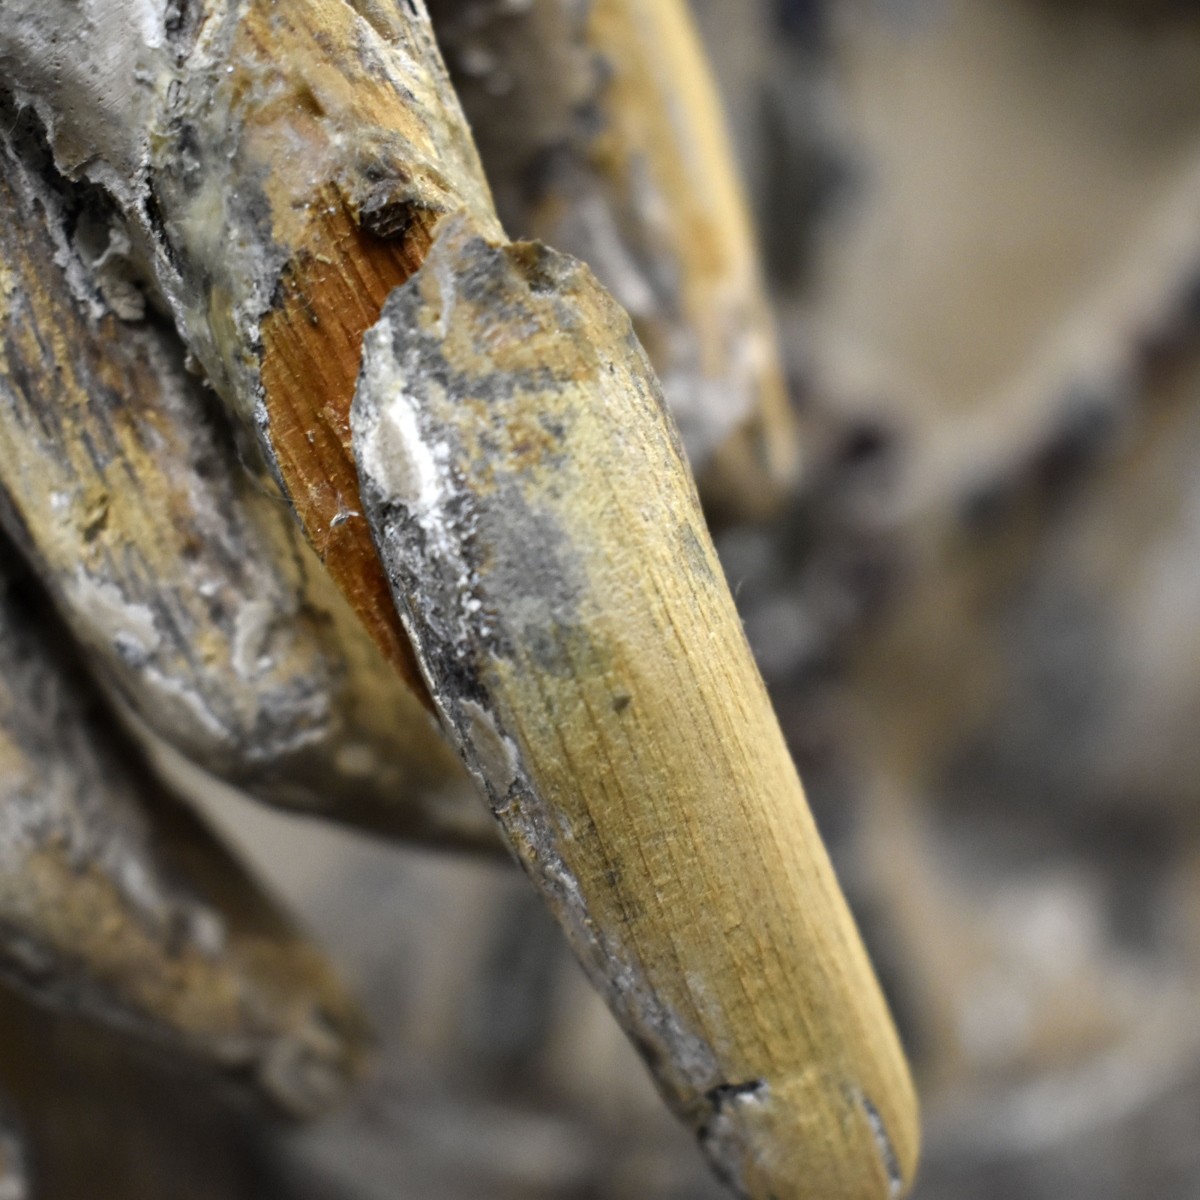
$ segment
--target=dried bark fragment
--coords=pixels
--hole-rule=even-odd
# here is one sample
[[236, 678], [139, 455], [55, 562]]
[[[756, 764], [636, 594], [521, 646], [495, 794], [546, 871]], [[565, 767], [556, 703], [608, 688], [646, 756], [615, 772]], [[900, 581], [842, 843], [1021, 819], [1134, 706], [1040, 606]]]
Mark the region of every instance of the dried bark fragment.
[[916, 1103], [888, 1015], [817, 835], [708, 538], [673, 425], [627, 318], [579, 263], [534, 245], [497, 248], [458, 222], [445, 228], [420, 272], [392, 296], [367, 340], [352, 424], [364, 498], [401, 612], [446, 727], [484, 787], [509, 841], [557, 915], [590, 975], [649, 1062], [667, 1102], [694, 1128], [716, 1168], [745, 1196], [898, 1197], [911, 1183], [917, 1150]]
[[202, 827], [156, 784], [103, 712], [87, 681], [62, 649], [62, 632], [44, 616], [45, 599], [11, 580], [11, 552], [6, 548], [0, 601], [0, 975], [45, 1002], [87, 1012], [227, 1070], [249, 1074], [275, 1102], [298, 1114], [320, 1110], [340, 1094], [361, 1053], [362, 1031], [358, 1014], [318, 952], [296, 935]]
[[706, 503], [719, 514], [763, 515], [791, 488], [796, 465], [795, 435], [759, 275], [754, 242], [714, 90], [686, 5], [680, 0], [542, 0], [516, 5], [503, 0], [430, 0], [428, 7], [495, 194], [498, 213], [511, 236], [539, 239], [588, 263], [627, 311], [657, 371]]
[[466, 208], [485, 230], [497, 230], [486, 184], [421, 6], [341, 0], [202, 2], [179, 9], [160, 0], [14, 0], [0, 15], [0, 65], [19, 99], [33, 104], [46, 126], [60, 170], [96, 181], [111, 193], [127, 219], [132, 246], [164, 294], [182, 336], [227, 404], [256, 425], [265, 451], [312, 545], [389, 661], [424, 695], [357, 502], [357, 482], [349, 452], [348, 417], [363, 330], [375, 320], [387, 292], [419, 265], [433, 227], [444, 214]]
[[254, 479], [240, 463], [223, 422], [197, 381], [186, 374], [178, 341], [156, 321], [121, 322], [113, 311], [113, 278], [120, 245], [113, 214], [93, 193], [57, 187], [27, 127], [6, 113], [25, 156], [0, 135], [0, 207], [9, 217], [0, 228], [0, 519], [25, 551], [110, 688], [148, 729], [215, 775], [270, 801], [357, 823], [388, 834], [497, 848], [496, 836], [459, 763], [410, 689], [387, 667], [308, 551], [269, 481]]

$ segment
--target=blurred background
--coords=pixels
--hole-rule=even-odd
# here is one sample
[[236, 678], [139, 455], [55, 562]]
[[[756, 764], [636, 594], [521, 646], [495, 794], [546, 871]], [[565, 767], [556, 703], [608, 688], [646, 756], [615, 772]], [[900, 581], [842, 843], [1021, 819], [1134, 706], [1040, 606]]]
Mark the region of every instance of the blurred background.
[[[696, 0], [755, 214], [804, 454], [801, 490], [776, 519], [718, 529], [718, 548], [825, 836], [892, 1002], [923, 1096], [927, 1140], [917, 1200], [1191, 1200], [1200, 1195], [1200, 153], [1200, 7], [1178, 0]], [[202, 800], [249, 860], [314, 931], [365, 999], [379, 1036], [377, 1069], [343, 1113], [305, 1130], [273, 1127], [242, 1098], [198, 1087], [180, 1067], [7, 997], [0, 1073], [29, 1070], [20, 1044], [46, 1047], [22, 1113], [43, 1195], [304, 1200], [712, 1200], [721, 1195], [517, 871], [404, 849], [270, 813], [204, 787]]]

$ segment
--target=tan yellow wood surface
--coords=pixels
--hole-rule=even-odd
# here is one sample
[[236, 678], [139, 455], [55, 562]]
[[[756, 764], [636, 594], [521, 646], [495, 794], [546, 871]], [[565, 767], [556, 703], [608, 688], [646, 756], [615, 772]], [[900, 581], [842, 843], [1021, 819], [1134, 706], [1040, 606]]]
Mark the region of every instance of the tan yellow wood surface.
[[0, 297], [0, 521], [29, 558], [111, 691], [148, 729], [206, 770], [260, 798], [398, 836], [499, 849], [499, 840], [464, 771], [412, 691], [390, 671], [307, 547], [269, 480], [255, 479], [241, 464], [226, 421], [198, 381], [184, 371], [182, 345], [156, 320], [118, 318], [104, 294], [117, 284], [85, 259], [82, 230], [102, 225], [105, 209], [95, 195], [47, 177], [28, 123], [0, 109], [8, 137], [0, 138]]
[[293, 931], [228, 853], [154, 780], [102, 708], [54, 622], [45, 618], [45, 597], [12, 577], [9, 546], [2, 546], [0, 565], [0, 979], [50, 1003], [108, 1021], [184, 1055], [253, 1079], [275, 1102], [296, 1113], [318, 1112], [340, 1096], [357, 1067], [364, 1043], [361, 1018], [321, 954]]
[[353, 423], [364, 498], [403, 616], [439, 710], [520, 858], [558, 916], [585, 967], [652, 1068], [666, 1099], [694, 1129], [717, 1170], [747, 1197], [832, 1199], [901, 1196], [912, 1181], [918, 1140], [915, 1099], [890, 1018], [822, 846], [710, 542], [660, 389], [626, 317], [580, 264], [534, 245], [496, 247], [457, 221], [440, 236], [421, 271], [391, 298], [367, 340]]
[[14, 0], [0, 15], [0, 60], [45, 123], [60, 170], [86, 176], [110, 192], [126, 220], [135, 256], [164, 295], [183, 338], [226, 403], [257, 429], [264, 451], [313, 547], [389, 662], [422, 694], [413, 658], [396, 619], [357, 499], [346, 426], [362, 332], [375, 320], [386, 293], [420, 262], [430, 227], [444, 214], [466, 208], [481, 224], [498, 230], [483, 174], [421, 6], [360, 0], [204, 1], [175, 14], [120, 0]]
[[759, 274], [754, 238], [708, 67], [684, 0], [535, 0], [518, 6], [474, 0], [430, 0], [429, 9], [509, 235], [537, 239], [586, 261], [627, 310], [661, 380], [707, 506], [719, 515], [761, 515], [786, 495], [795, 480], [797, 444]]

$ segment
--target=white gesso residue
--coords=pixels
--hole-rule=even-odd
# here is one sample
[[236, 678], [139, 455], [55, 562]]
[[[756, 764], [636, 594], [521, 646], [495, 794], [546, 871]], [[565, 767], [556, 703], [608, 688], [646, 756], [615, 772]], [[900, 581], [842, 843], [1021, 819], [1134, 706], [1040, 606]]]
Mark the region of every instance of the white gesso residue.
[[162, 640], [153, 611], [148, 605], [128, 599], [116, 584], [90, 576], [82, 567], [78, 567], [68, 587], [68, 597], [76, 610], [86, 614], [93, 636], [101, 642], [122, 648], [126, 654], [142, 660], [148, 659], [159, 647]]
[[385, 495], [404, 504], [411, 510], [426, 512], [437, 507], [444, 494], [443, 481], [450, 448], [443, 442], [430, 447], [423, 436], [417, 413], [417, 400], [404, 388], [404, 370], [392, 361], [390, 371], [373, 365], [378, 347], [369, 346], [364, 356], [365, 370], [362, 385], [378, 399], [373, 412], [367, 418], [370, 428], [356, 446], [363, 469]]

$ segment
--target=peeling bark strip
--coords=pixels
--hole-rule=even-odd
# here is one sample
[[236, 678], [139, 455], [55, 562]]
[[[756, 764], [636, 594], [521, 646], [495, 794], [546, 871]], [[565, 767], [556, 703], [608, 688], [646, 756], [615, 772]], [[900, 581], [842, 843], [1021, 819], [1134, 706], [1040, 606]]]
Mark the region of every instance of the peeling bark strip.
[[338, 1096], [355, 1068], [363, 1037], [358, 1015], [318, 953], [295, 935], [203, 828], [158, 788], [103, 713], [84, 676], [51, 644], [62, 644], [61, 632], [38, 612], [45, 600], [14, 584], [7, 572], [11, 551], [4, 547], [0, 579], [0, 975], [45, 1001], [85, 1011], [241, 1075], [248, 1072], [276, 1102], [297, 1113], [317, 1112]]
[[135, 255], [147, 265], [169, 303], [181, 334], [226, 402], [257, 425], [265, 451], [313, 546], [387, 658], [424, 694], [359, 507], [347, 425], [363, 330], [376, 320], [384, 297], [419, 264], [439, 217], [466, 208], [485, 231], [498, 231], [489, 193], [421, 5], [370, 0], [198, 0], [183, 7], [163, 0], [6, 0], [0, 19], [0, 76], [40, 113], [63, 173], [90, 178], [111, 192], [127, 218]]
[[0, 123], [22, 140], [26, 161], [0, 136], [0, 340], [0, 520], [24, 550], [106, 683], [149, 729], [211, 773], [271, 802], [352, 822], [394, 836], [497, 847], [494, 828], [457, 760], [410, 689], [389, 669], [299, 538], [284, 505], [244, 470], [209, 396], [183, 369], [182, 347], [158, 322], [120, 323], [112, 304], [134, 305], [142, 295], [119, 271], [121, 241], [102, 198], [56, 186], [30, 132], [0, 106]]
[[747, 216], [715, 91], [684, 0], [482, 0], [429, 0], [430, 13], [482, 157], [502, 221], [511, 235], [541, 240], [588, 263], [628, 312], [658, 374], [706, 503], [719, 512], [761, 515], [791, 487], [796, 465], [796, 443]]
[[717, 1169], [746, 1196], [862, 1200], [900, 1195], [912, 1179], [917, 1149], [916, 1102], [888, 1013], [822, 847], [715, 557], [657, 382], [625, 316], [581, 264], [534, 245], [497, 248], [459, 222], [447, 225], [418, 274], [392, 296], [367, 339], [352, 423], [365, 503], [403, 616], [444, 723], [485, 788], [504, 832], [564, 926], [589, 973], [646, 1057], [669, 1103], [696, 1131]]

